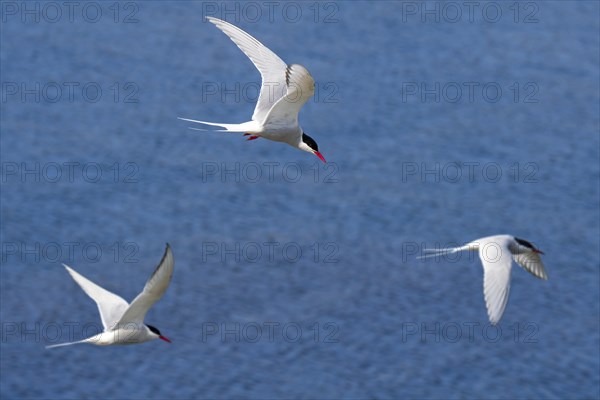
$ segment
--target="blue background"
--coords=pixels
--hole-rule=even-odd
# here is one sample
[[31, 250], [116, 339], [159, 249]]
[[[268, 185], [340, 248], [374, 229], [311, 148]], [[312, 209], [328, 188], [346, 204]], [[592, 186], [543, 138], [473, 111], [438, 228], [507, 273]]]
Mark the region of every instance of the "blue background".
[[[2, 336], [0, 394], [3, 398], [259, 398], [263, 397], [352, 398], [599, 398], [599, 368], [599, 6], [597, 1], [521, 3], [517, 17], [512, 1], [495, 3], [482, 14], [483, 2], [469, 21], [468, 8], [461, 6], [461, 18], [440, 3], [426, 3], [429, 10], [438, 7], [440, 18], [422, 12], [422, 3], [370, 2], [295, 3], [294, 10], [280, 2], [270, 17], [263, 3], [260, 17], [240, 3], [160, 2], [119, 3], [116, 20], [114, 3], [97, 3], [103, 14], [95, 24], [93, 8], [84, 19], [80, 3], [71, 22], [63, 5], [61, 17], [40, 7], [39, 19], [3, 8], [1, 35], [2, 113], [1, 126], [2, 185], [1, 202], [2, 266], [0, 272]], [[209, 11], [247, 30], [289, 63], [303, 63], [317, 81], [318, 95], [301, 110], [301, 126], [315, 139], [330, 165], [322, 166], [314, 156], [264, 139], [246, 143], [239, 135], [193, 132], [177, 116], [238, 123], [250, 117], [258, 72], [226, 36], [202, 18]], [[158, 341], [135, 346], [103, 348], [83, 345], [45, 351], [44, 345], [81, 338], [83, 325], [100, 324], [95, 306], [59, 265], [66, 261], [85, 276], [130, 301], [138, 293], [169, 242], [177, 260], [171, 287], [145, 319], [174, 341], [171, 345]], [[515, 266], [510, 299], [499, 328], [489, 328], [482, 293], [482, 271], [478, 257], [417, 262], [418, 248], [461, 243], [502, 232], [529, 239], [547, 253], [543, 258], [550, 279], [544, 283]], [[208, 95], [206, 89], [213, 84], [234, 88], [237, 82], [247, 95]], [[259, 246], [261, 255], [206, 251], [215, 243], [230, 249]], [[478, 82], [472, 101], [465, 90], [455, 103], [452, 82], [465, 89], [464, 82]], [[413, 84], [434, 88], [439, 83], [439, 102], [433, 95], [409, 94]], [[103, 90], [96, 102], [93, 90], [85, 97], [81, 88], [91, 82]], [[102, 167], [102, 176], [94, 183], [95, 168], [81, 174], [84, 164]], [[501, 88], [500, 96], [480, 91], [489, 82]], [[302, 249], [302, 256], [282, 254], [285, 244]], [[79, 162], [71, 182], [67, 176], [66, 162]], [[273, 258], [267, 258], [265, 242], [278, 242]], [[39, 98], [21, 92], [40, 83]], [[79, 83], [70, 99], [64, 82]], [[257, 180], [245, 166], [257, 167], [264, 174]], [[268, 180], [266, 162], [274, 163], [274, 178]], [[279, 323], [271, 339], [264, 326]], [[22, 175], [24, 168], [35, 169], [37, 162], [41, 172]], [[303, 173], [296, 182], [287, 166]], [[72, 242], [79, 244], [71, 257], [66, 248]], [[72, 336], [64, 323], [78, 323]], [[63, 165], [60, 179], [50, 168]], [[468, 175], [468, 165], [475, 165], [473, 180]], [[52, 93], [53, 82], [66, 90]], [[254, 343], [256, 325], [263, 333]], [[495, 8], [503, 13], [493, 22]]]

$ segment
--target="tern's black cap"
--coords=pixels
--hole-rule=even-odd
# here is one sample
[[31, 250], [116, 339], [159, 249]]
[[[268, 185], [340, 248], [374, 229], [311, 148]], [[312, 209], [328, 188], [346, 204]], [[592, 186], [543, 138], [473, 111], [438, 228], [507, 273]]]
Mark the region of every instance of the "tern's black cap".
[[535, 249], [535, 248], [529, 241], [515, 237], [515, 240], [521, 245], [525, 247], [527, 247], [531, 249]]
[[160, 331], [155, 327], [147, 324], [146, 325], [150, 330], [152, 332], [160, 336], [161, 335]]
[[309, 147], [315, 151], [318, 151], [318, 146], [316, 142], [316, 141], [306, 134], [304, 132], [302, 135], [302, 139], [304, 143], [308, 145]]

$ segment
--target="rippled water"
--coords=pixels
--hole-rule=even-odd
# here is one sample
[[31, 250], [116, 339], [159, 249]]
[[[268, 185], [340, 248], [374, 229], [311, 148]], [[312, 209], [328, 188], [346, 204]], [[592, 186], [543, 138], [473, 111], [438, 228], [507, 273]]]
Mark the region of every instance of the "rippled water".
[[[1, 397], [6, 398], [262, 398], [399, 398], [591, 398], [599, 396], [599, 82], [598, 2], [481, 3], [478, 9], [432, 2], [277, 3], [271, 16], [263, 3], [252, 3], [262, 11], [261, 18], [240, 3], [153, 3], [91, 3], [72, 12], [59, 4], [61, 16], [41, 3], [28, 2], [34, 14], [24, 13], [22, 2], [2, 3], [2, 140]], [[224, 35], [202, 19], [203, 13], [223, 12], [229, 7], [226, 17], [263, 41], [287, 62], [302, 62], [317, 80], [317, 96], [302, 109], [301, 122], [330, 163], [326, 168], [309, 154], [262, 140], [247, 143], [237, 135], [191, 132], [178, 116], [239, 123], [251, 115], [259, 73]], [[96, 308], [59, 265], [66, 261], [85, 276], [130, 300], [137, 294], [159, 260], [167, 240], [173, 247], [177, 267], [169, 290], [146, 318], [174, 343], [152, 342], [137, 346], [103, 348], [81, 345], [45, 351], [44, 345], [79, 338], [99, 325]], [[543, 249], [549, 280], [544, 283], [515, 267], [509, 304], [498, 328], [489, 327], [483, 301], [481, 267], [476, 257], [422, 262], [415, 259], [421, 247], [459, 243], [502, 232], [530, 239]]]

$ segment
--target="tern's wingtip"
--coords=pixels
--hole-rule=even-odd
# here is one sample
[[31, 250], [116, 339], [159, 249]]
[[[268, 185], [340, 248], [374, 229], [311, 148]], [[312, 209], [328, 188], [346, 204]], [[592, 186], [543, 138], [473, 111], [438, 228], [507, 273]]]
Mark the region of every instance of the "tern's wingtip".
[[488, 314], [488, 318], [492, 326], [496, 326], [499, 322], [502, 317], [502, 315], [498, 316], [492, 316], [489, 312]]

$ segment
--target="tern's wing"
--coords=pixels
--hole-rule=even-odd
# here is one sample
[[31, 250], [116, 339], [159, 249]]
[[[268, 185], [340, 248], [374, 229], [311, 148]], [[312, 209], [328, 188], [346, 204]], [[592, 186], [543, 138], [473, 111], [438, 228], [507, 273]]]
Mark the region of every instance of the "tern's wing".
[[225, 21], [212, 17], [207, 17], [209, 21], [215, 25], [227, 35], [253, 63], [260, 72], [262, 79], [262, 84], [259, 98], [252, 117], [252, 120], [262, 123], [272, 106], [283, 96], [286, 91], [286, 76], [287, 64], [283, 61], [274, 53], [253, 37], [239, 28]]
[[540, 255], [532, 251], [525, 253], [517, 254], [513, 255], [514, 260], [522, 267], [533, 275], [541, 279], [547, 280], [548, 278], [543, 265]]
[[498, 323], [502, 316], [506, 306], [509, 294], [512, 262], [511, 253], [506, 240], [494, 240], [480, 243], [479, 255], [484, 268], [484, 296], [490, 322], [494, 325]]
[[163, 295], [169, 286], [173, 272], [174, 266], [174, 261], [170, 246], [167, 244], [166, 249], [161, 261], [147, 282], [142, 292], [134, 299], [129, 307], [117, 323], [121, 325], [131, 323], [142, 324], [147, 312]]
[[117, 295], [106, 290], [79, 274], [68, 266], [63, 264], [74, 280], [77, 282], [87, 295], [95, 301], [98, 307], [101, 318], [105, 331], [113, 328], [127, 309], [129, 305], [124, 299]]
[[314, 80], [306, 68], [298, 64], [292, 64], [286, 68], [286, 79], [287, 91], [285, 95], [280, 99], [273, 106], [267, 115], [263, 124], [266, 127], [273, 128], [298, 126], [298, 115], [301, 108], [314, 94]]

